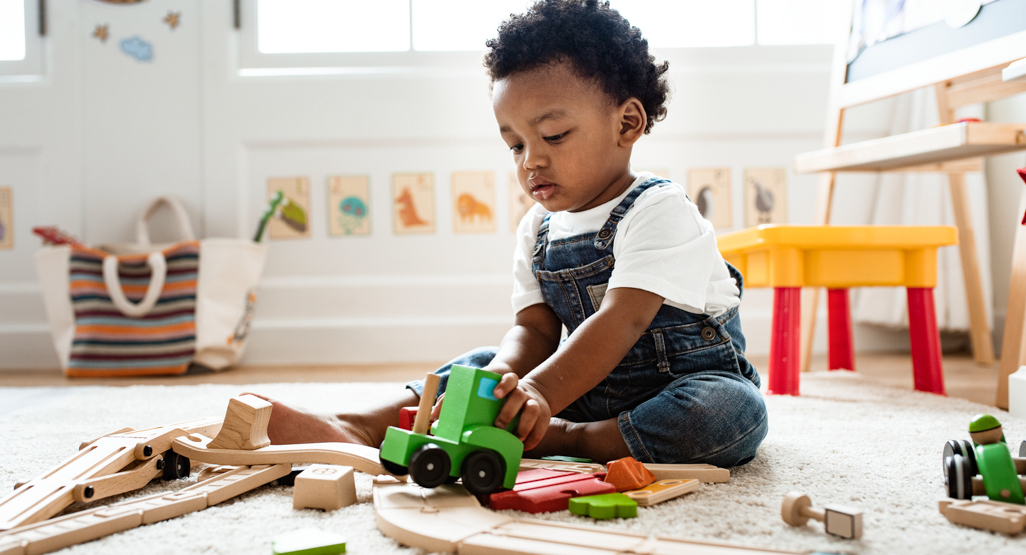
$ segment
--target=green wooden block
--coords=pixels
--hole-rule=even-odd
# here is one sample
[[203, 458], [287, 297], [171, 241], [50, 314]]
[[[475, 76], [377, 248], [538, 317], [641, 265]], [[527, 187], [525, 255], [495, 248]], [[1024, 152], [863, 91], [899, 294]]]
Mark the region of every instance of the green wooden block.
[[570, 498], [569, 503], [569, 509], [572, 513], [597, 519], [628, 518], [637, 517], [637, 502], [622, 493], [605, 494]]
[[313, 528], [306, 528], [279, 536], [272, 541], [272, 551], [274, 555], [338, 555], [346, 552], [346, 545], [345, 538], [338, 534]]
[[557, 456], [546, 456], [542, 457], [542, 460], [547, 460], [563, 462], [576, 463], [593, 463], [594, 461], [590, 459], [586, 458], [566, 456]]

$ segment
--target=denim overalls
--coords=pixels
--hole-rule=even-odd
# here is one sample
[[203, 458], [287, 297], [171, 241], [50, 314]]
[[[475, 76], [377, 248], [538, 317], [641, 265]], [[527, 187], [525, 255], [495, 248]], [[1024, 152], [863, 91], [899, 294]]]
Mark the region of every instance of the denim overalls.
[[[654, 463], [707, 463], [725, 467], [749, 463], [768, 431], [767, 411], [759, 389], [759, 374], [743, 355], [745, 343], [736, 307], [717, 317], [695, 314], [663, 304], [647, 330], [610, 375], [556, 416], [576, 423], [616, 418], [625, 442], [635, 460]], [[614, 267], [612, 243], [618, 224], [641, 193], [651, 187], [670, 185], [668, 180], [653, 178], [634, 188], [614, 210], [599, 231], [548, 241], [549, 213], [539, 228], [533, 259], [533, 270], [546, 303], [572, 334], [579, 325], [598, 310]], [[484, 367], [495, 357], [497, 347], [486, 347], [464, 354], [436, 371], [442, 378], [439, 392], [443, 391], [451, 364]], [[728, 264], [729, 273], [743, 289], [741, 273]], [[423, 381], [408, 384], [419, 396]]]

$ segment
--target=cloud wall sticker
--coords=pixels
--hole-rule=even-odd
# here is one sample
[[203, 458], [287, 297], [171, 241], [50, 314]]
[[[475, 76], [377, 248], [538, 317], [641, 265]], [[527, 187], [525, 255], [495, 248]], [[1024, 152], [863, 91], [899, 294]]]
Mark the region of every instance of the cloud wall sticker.
[[139, 61], [148, 62], [152, 60], [153, 56], [153, 49], [151, 44], [136, 36], [121, 40], [120, 47], [123, 52], [133, 57]]

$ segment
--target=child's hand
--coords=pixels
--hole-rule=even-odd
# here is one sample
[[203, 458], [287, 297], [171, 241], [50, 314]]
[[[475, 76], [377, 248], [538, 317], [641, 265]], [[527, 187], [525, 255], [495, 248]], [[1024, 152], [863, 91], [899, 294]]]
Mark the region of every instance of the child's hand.
[[438, 420], [442, 406], [445, 394], [444, 392], [436, 398], [436, 403], [432, 406], [431, 417], [432, 420]]
[[496, 427], [505, 428], [519, 412], [520, 420], [516, 432], [517, 437], [524, 442], [524, 450], [530, 450], [537, 446], [543, 438], [548, 427], [551, 411], [547, 400], [528, 382], [521, 382], [515, 373], [510, 372], [503, 375], [499, 383], [494, 389], [493, 394], [498, 398], [506, 398], [506, 402], [495, 421]]

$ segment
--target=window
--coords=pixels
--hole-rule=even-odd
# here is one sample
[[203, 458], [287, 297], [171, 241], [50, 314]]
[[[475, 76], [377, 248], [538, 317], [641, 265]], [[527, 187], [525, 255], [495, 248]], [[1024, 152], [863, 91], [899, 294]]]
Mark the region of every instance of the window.
[[42, 73], [42, 40], [39, 34], [39, 2], [35, 0], [0, 0], [0, 81], [23, 80], [27, 77], [36, 78]]

